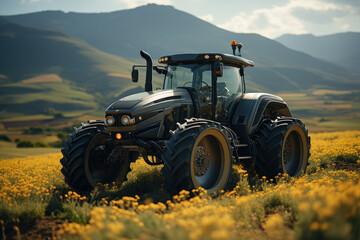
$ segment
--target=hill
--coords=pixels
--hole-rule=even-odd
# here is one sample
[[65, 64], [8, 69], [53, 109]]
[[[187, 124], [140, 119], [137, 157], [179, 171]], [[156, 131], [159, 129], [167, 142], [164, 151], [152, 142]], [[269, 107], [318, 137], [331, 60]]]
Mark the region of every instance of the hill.
[[265, 91], [301, 91], [311, 89], [351, 89], [360, 87], [360, 74], [338, 66], [332, 63], [312, 57], [307, 54], [292, 50], [273, 40], [268, 39], [257, 34], [240, 34], [224, 30], [184, 12], [177, 10], [170, 6], [162, 6], [150, 4], [138, 8], [107, 13], [76, 13], [72, 12], [66, 13], [58, 11], [47, 11], [6, 17], [8, 20], [31, 27], [51, 28], [82, 39], [100, 50], [130, 59], [139, 58], [138, 53], [139, 49], [146, 49], [155, 59], [166, 54], [189, 52], [230, 52], [229, 43], [233, 40], [240, 40], [244, 45], [243, 56], [254, 60], [258, 69], [248, 70], [248, 85], [252, 90]]
[[[32, 31], [57, 35], [49, 37], [42, 37], [38, 40], [17, 41], [19, 45], [27, 46], [22, 48], [15, 46], [9, 54], [0, 56], [3, 65], [10, 64], [6, 61], [17, 51], [19, 53], [15, 59], [27, 59], [21, 67], [17, 66], [20, 61], [14, 61], [16, 70], [12, 71], [10, 67], [4, 67], [5, 71], [0, 71], [0, 83], [5, 84], [15, 84], [17, 88], [11, 85], [6, 88], [2, 85], [2, 93], [20, 92], [12, 96], [5, 95], [0, 100], [2, 110], [7, 105], [6, 111], [0, 112], [0, 116], [8, 116], [9, 110], [15, 115], [24, 111], [30, 112], [36, 109], [38, 115], [41, 108], [54, 108], [61, 111], [66, 111], [68, 116], [80, 115], [87, 111], [99, 109], [97, 116], [102, 115], [105, 107], [121, 94], [130, 93], [141, 90], [144, 81], [135, 86], [128, 78], [132, 61], [145, 63], [139, 56], [139, 50], [143, 49], [151, 54], [154, 60], [163, 55], [190, 52], [231, 52], [230, 43], [233, 39], [244, 43], [243, 56], [255, 61], [255, 69], [246, 69], [246, 81], [247, 91], [260, 91], [274, 93], [284, 97], [295, 116], [303, 118], [318, 130], [331, 129], [359, 129], [358, 119], [360, 112], [358, 94], [360, 87], [360, 73], [321, 59], [313, 57], [308, 54], [290, 49], [280, 43], [257, 34], [243, 34], [226, 31], [193, 16], [169, 6], [151, 4], [137, 8], [107, 13], [66, 13], [58, 11], [49, 11], [2, 17], [7, 21], [13, 22], [12, 28], [17, 28], [19, 32]], [[0, 35], [9, 42], [1, 44], [4, 50], [14, 45], [14, 41], [8, 39], [10, 34]], [[34, 56], [38, 59], [48, 59], [41, 62], [36, 72]], [[36, 94], [34, 89], [27, 89], [36, 85], [43, 94]], [[61, 63], [52, 63], [58, 58], [63, 59], [63, 55], [68, 57]], [[155, 78], [155, 88], [160, 86], [161, 78]], [[72, 107], [78, 112], [68, 114]], [[84, 99], [79, 106], [78, 98]], [[16, 100], [17, 105], [9, 105]], [[36, 45], [41, 40], [46, 42]], [[43, 49], [48, 45], [53, 47]]]
[[[0, 107], [1, 111], [0, 117], [11, 114], [19, 115], [24, 114], [38, 114], [46, 112], [50, 107], [61, 111], [92, 110], [105, 106], [109, 98], [113, 100], [115, 95], [119, 95], [118, 89], [125, 90], [131, 83], [129, 69], [133, 63], [119, 57], [104, 53], [92, 47], [84, 41], [50, 29], [39, 29], [24, 27], [0, 18]], [[103, 96], [109, 96], [106, 102]]]
[[342, 33], [322, 36], [315, 36], [311, 34], [297, 35], [287, 34], [275, 39], [277, 41], [292, 49], [304, 52], [314, 57], [320, 58], [337, 64], [342, 66], [356, 70], [360, 72], [360, 64], [358, 60], [360, 55], [360, 51], [358, 45], [360, 42], [360, 33], [352, 32], [348, 32]]

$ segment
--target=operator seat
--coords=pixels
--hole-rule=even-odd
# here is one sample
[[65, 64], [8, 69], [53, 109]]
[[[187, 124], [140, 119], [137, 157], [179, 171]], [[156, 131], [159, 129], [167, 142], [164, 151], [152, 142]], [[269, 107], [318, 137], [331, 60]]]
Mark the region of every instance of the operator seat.
[[229, 97], [230, 94], [228, 93], [230, 92], [228, 88], [226, 87], [226, 83], [224, 82], [218, 82], [217, 85], [217, 96], [220, 97], [225, 97], [225, 98]]

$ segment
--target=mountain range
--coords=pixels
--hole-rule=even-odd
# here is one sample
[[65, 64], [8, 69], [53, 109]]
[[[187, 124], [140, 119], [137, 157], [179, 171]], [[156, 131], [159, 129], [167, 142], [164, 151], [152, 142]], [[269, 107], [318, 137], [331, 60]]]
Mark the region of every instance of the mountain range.
[[314, 57], [320, 58], [337, 64], [360, 72], [360, 63], [359, 59], [360, 55], [360, 48], [357, 46], [360, 42], [360, 33], [352, 32], [348, 32], [344, 33], [340, 33], [328, 35], [320, 36], [315, 36], [311, 34], [297, 35], [287, 34], [275, 39], [277, 41], [289, 48], [306, 53]]
[[[137, 8], [107, 13], [66, 13], [59, 11], [49, 11], [0, 17], [0, 108], [2, 113], [15, 112], [22, 108], [30, 112], [29, 107], [40, 101], [38, 105], [68, 111], [71, 107], [75, 110], [103, 108], [122, 93], [141, 89], [143, 82], [137, 85], [133, 84], [129, 78], [131, 67], [134, 63], [143, 63], [139, 56], [139, 49], [147, 50], [156, 60], [159, 56], [179, 53], [208, 52], [220, 52], [231, 53], [230, 42], [236, 40], [243, 43], [243, 56], [255, 61], [255, 69], [246, 69], [247, 81], [247, 88], [252, 91], [285, 92], [298, 92], [319, 89], [360, 89], [360, 73], [302, 52], [293, 50], [280, 43], [257, 34], [246, 34], [236, 33], [221, 29], [196, 17], [169, 6], [151, 4]], [[161, 86], [160, 79], [156, 79], [157, 86]], [[40, 108], [33, 108], [33, 112], [40, 112]], [[59, 96], [53, 98], [48, 96]]]

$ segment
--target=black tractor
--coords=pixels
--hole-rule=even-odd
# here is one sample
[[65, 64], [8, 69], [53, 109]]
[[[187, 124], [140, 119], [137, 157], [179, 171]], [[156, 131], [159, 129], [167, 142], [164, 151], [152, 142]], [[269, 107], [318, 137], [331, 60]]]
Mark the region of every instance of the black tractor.
[[[183, 54], [164, 56], [159, 59], [160, 66], [153, 66], [150, 54], [140, 50], [141, 56], [147, 61], [146, 66], [133, 66], [132, 77], [133, 82], [138, 82], [138, 68], [146, 67], [145, 91], [122, 98], [114, 102], [106, 109], [105, 121], [93, 120], [76, 129], [62, 149], [63, 157], [61, 161], [63, 174], [68, 185], [81, 192], [90, 191], [98, 185], [125, 181], [130, 168], [130, 163], [136, 161], [141, 156], [144, 161], [151, 165], [163, 165], [162, 172], [164, 180], [164, 188], [172, 195], [183, 189], [189, 190], [200, 187], [215, 195], [225, 188], [229, 180], [233, 164], [243, 164], [254, 168], [259, 175], [271, 179], [284, 172], [291, 177], [297, 177], [305, 173], [308, 164], [310, 141], [307, 129], [299, 119], [293, 118], [287, 105], [281, 97], [265, 93], [245, 93], [244, 68], [255, 66], [253, 62], [240, 56], [242, 44], [232, 41], [233, 55], [216, 53]], [[152, 71], [164, 76], [163, 88], [159, 90], [152, 90]]]

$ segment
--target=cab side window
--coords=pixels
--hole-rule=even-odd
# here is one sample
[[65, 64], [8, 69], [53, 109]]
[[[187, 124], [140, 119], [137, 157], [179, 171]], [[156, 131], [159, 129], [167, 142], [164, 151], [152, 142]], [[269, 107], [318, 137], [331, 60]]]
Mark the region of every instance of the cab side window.
[[224, 66], [223, 72], [223, 76], [217, 78], [217, 99], [216, 112], [215, 116], [217, 121], [228, 121], [233, 107], [236, 101], [241, 95], [243, 91], [243, 87], [239, 70], [240, 69], [235, 67], [229, 66]]

